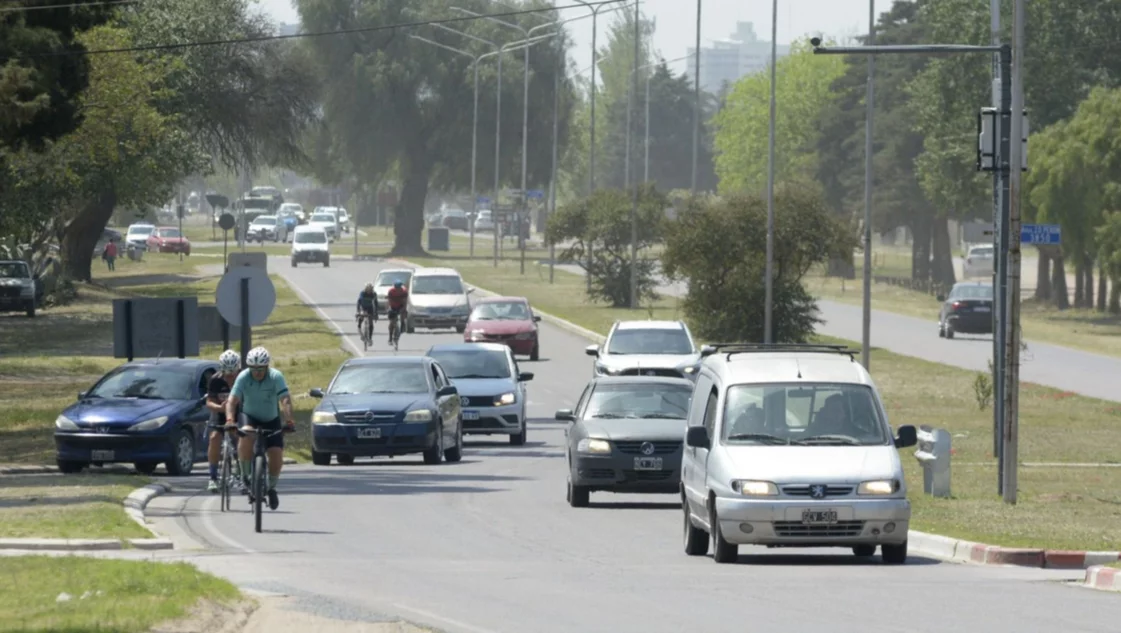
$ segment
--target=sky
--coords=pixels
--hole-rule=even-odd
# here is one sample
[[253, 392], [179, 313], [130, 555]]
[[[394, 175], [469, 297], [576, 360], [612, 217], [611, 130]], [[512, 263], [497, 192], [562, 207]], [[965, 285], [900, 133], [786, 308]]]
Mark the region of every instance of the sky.
[[[808, 34], [843, 38], [859, 35], [867, 31], [869, 0], [782, 0], [778, 6], [777, 39], [781, 45]], [[642, 0], [642, 12], [656, 20], [654, 46], [664, 59], [670, 60], [686, 56], [696, 37], [696, 0]], [[770, 41], [772, 3], [764, 0], [702, 0], [701, 47], [711, 46], [713, 40], [728, 39], [738, 21], [752, 22], [759, 40]], [[571, 54], [578, 69], [586, 69], [591, 63], [592, 19], [586, 18], [566, 25], [576, 44]], [[260, 8], [277, 22], [296, 23], [299, 18], [291, 0], [258, 0]], [[588, 9], [576, 8], [561, 10], [562, 19], [589, 14]], [[611, 23], [611, 17], [603, 17], [610, 9], [601, 9], [598, 21], [600, 35], [606, 32], [604, 26]], [[671, 69], [684, 72], [687, 60], [670, 63]], [[876, 4], [877, 11], [887, 10], [891, 0], [880, 0]], [[559, 6], [578, 4], [569, 0], [555, 0]]]

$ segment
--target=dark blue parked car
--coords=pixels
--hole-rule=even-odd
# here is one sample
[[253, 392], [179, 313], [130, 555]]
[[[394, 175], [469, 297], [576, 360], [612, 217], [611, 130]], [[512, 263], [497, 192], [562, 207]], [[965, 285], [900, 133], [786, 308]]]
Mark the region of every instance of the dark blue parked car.
[[342, 365], [326, 390], [312, 389], [310, 395], [323, 400], [313, 411], [312, 423], [313, 463], [320, 466], [330, 465], [332, 454], [343, 465], [353, 464], [355, 457], [392, 456], [422, 452], [425, 464], [437, 464], [442, 461], [457, 462], [462, 458], [463, 434], [458, 391], [450, 382], [439, 363], [428, 357], [375, 357], [352, 358]]
[[65, 473], [79, 472], [90, 464], [133, 463], [140, 472], [150, 474], [162, 462], [171, 476], [189, 475], [195, 462], [205, 460], [207, 444], [205, 438], [209, 412], [205, 405], [206, 385], [218, 368], [216, 362], [192, 359], [163, 359], [129, 362], [107, 373], [88, 391], [78, 394], [78, 402], [66, 408], [56, 420], [55, 438], [58, 469]]

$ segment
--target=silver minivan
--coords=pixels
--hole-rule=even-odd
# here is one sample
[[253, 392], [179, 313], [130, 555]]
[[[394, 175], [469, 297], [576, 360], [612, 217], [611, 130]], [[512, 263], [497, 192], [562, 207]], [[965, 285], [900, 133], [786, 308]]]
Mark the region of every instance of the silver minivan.
[[846, 547], [859, 557], [872, 557], [879, 546], [884, 563], [905, 563], [911, 509], [897, 448], [916, 445], [916, 428], [905, 424], [894, 436], [873, 379], [848, 350], [841, 346], [736, 344], [705, 346], [688, 417], [681, 474], [685, 553], [696, 556], [707, 554], [711, 545], [716, 563], [736, 562], [740, 544], [779, 547]]

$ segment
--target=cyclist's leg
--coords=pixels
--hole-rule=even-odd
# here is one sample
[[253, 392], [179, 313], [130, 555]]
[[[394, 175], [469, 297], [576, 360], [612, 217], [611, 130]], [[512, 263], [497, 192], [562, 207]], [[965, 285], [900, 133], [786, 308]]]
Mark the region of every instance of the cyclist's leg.
[[[248, 486], [252, 470], [253, 448], [254, 446], [255, 434], [243, 432], [239, 430], [238, 433], [241, 437], [238, 446], [238, 457], [241, 467], [243, 485]], [[243, 413], [238, 415], [238, 423], [240, 427], [260, 428], [258, 422]]]
[[[221, 460], [222, 431], [211, 430], [209, 436], [207, 456], [208, 460], [210, 481], [208, 487], [212, 491], [217, 489], [217, 481], [219, 474], [219, 468]], [[213, 425], [219, 425], [221, 416], [216, 414], [212, 414], [209, 422]]]
[[[268, 468], [267, 494], [270, 508], [275, 510], [278, 506], [279, 500], [276, 488], [283, 466], [284, 435], [280, 433], [269, 436], [266, 440], [266, 445]], [[271, 430], [280, 430], [282, 424], [279, 417], [259, 427]]]

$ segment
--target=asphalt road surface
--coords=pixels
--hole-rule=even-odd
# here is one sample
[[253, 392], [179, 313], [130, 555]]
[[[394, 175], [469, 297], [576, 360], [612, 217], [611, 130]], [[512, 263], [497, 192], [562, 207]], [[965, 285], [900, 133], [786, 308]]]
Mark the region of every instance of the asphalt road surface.
[[[1118, 596], [1068, 586], [1063, 581], [1082, 577], [1080, 573], [959, 565], [913, 556], [908, 565], [896, 567], [856, 560], [848, 550], [774, 550], [742, 548], [739, 565], [716, 565], [709, 557], [691, 558], [682, 553], [681, 510], [675, 497], [593, 494], [591, 508], [571, 509], [565, 501], [564, 425], [551, 421], [554, 410], [572, 405], [592, 372], [583, 339], [542, 323], [542, 361], [521, 363], [522, 369], [536, 374], [529, 386], [531, 422], [525, 447], [511, 447], [503, 437], [491, 442], [468, 439], [462, 463], [426, 466], [417, 458], [362, 460], [352, 467], [287, 466], [280, 484], [281, 506], [265, 515], [263, 534], [254, 534], [246, 500], [236, 498], [234, 512], [220, 513], [217, 497], [202, 492], [202, 477], [181, 478], [178, 491], [153, 501], [148, 516], [181, 514], [155, 520], [158, 531], [194, 541], [207, 551], [145, 554], [159, 558], [191, 557], [196, 564], [249, 588], [296, 596], [332, 617], [376, 620], [389, 613], [443, 630], [470, 633], [714, 632], [827, 630], [836, 632], [1055, 631], [1116, 632], [1121, 615]], [[282, 258], [269, 263], [344, 331], [353, 332], [353, 297], [363, 281], [373, 277], [381, 263], [341, 261], [329, 268], [309, 267], [291, 270]], [[456, 334], [420, 332], [402, 337], [400, 354], [422, 354], [432, 343], [462, 340]], [[384, 324], [379, 322], [375, 343], [383, 343]], [[298, 391], [320, 385], [293, 385]]]

